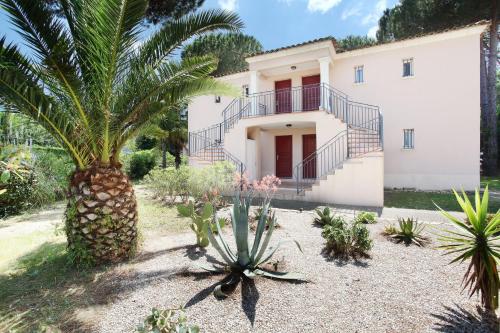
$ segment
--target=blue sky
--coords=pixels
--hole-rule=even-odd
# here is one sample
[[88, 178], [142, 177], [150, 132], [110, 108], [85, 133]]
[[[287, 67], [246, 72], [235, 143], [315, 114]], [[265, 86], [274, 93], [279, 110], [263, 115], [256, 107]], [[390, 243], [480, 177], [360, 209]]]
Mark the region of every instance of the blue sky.
[[[369, 35], [374, 36], [377, 28], [377, 23], [384, 9], [393, 7], [399, 0], [206, 0], [202, 8], [221, 8], [237, 12], [246, 24], [244, 32], [254, 36], [262, 43], [265, 49], [271, 49], [331, 35], [338, 38], [344, 37], [351, 34], [360, 35]], [[0, 10], [0, 36], [6, 35], [9, 41], [20, 42], [19, 38], [7, 21], [7, 15]]]

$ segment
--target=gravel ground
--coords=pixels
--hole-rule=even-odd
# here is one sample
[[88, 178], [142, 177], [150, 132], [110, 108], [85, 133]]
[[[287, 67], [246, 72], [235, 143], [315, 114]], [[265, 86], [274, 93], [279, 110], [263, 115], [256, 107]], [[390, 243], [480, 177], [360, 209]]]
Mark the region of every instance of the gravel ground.
[[466, 265], [447, 265], [450, 257], [443, 257], [441, 251], [433, 249], [436, 241], [426, 248], [408, 247], [388, 241], [381, 233], [387, 220], [369, 226], [374, 243], [370, 258], [358, 261], [342, 262], [326, 258], [322, 255], [323, 241], [320, 228], [313, 226], [313, 213], [277, 209], [277, 216], [281, 226], [273, 236], [275, 242], [279, 239], [296, 239], [301, 243], [305, 254], [300, 253], [292, 243], [286, 243], [274, 257], [283, 260], [283, 270], [303, 272], [310, 282], [304, 283], [291, 283], [260, 278], [241, 284], [230, 297], [224, 300], [216, 300], [210, 291], [225, 276], [207, 275], [197, 268], [197, 263], [217, 260], [218, 254], [209, 247], [207, 253], [198, 253], [192, 246], [194, 235], [185, 234], [163, 237], [146, 244], [145, 251], [131, 268], [113, 279], [114, 302], [103, 310], [95, 328], [96, 332], [132, 332], [153, 307], [168, 308], [186, 304], [186, 311], [191, 322], [199, 325], [204, 332], [435, 332], [496, 332], [491, 319], [477, 308], [480, 300], [475, 296], [469, 299], [459, 286]]

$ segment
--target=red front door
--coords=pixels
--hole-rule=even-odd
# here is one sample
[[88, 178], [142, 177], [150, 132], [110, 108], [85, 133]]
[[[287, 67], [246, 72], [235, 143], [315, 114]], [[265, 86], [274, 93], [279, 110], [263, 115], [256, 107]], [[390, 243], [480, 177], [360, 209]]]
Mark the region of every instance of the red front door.
[[312, 178], [316, 178], [316, 156], [311, 154], [314, 154], [316, 150], [316, 135], [314, 134], [302, 135], [303, 141], [303, 162], [304, 160], [303, 167], [303, 178], [308, 179]]
[[276, 176], [282, 178], [291, 178], [293, 174], [292, 173], [292, 135], [286, 136], [275, 136], [276, 158]]
[[288, 113], [292, 111], [292, 106], [291, 85], [292, 87], [291, 79], [287, 79], [289, 80], [277, 81], [275, 82], [276, 108], [276, 113]]
[[316, 75], [312, 76], [302, 77], [302, 100], [303, 110], [305, 111], [318, 110], [320, 105], [320, 75]]

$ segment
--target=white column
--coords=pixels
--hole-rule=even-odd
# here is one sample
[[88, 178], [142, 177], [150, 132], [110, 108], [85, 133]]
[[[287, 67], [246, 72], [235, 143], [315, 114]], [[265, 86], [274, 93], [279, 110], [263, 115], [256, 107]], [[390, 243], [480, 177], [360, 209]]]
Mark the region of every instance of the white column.
[[259, 72], [254, 70], [250, 72], [250, 78], [249, 91], [251, 98], [251, 105], [252, 115], [257, 115], [259, 110], [258, 109], [258, 98], [257, 94], [259, 91], [259, 83]]
[[329, 57], [323, 57], [325, 58], [320, 58], [318, 59], [320, 66], [320, 82], [321, 86], [320, 91], [321, 100], [320, 104], [320, 108], [324, 110], [327, 110], [329, 106], [328, 99], [327, 88], [330, 84], [330, 68], [331, 58]]

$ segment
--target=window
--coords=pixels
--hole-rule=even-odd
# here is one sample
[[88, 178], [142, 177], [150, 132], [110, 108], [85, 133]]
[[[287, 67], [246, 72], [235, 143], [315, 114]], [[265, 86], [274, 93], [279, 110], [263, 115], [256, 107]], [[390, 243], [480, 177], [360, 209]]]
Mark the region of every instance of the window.
[[404, 59], [403, 62], [403, 77], [410, 77], [414, 76], [413, 59], [414, 58], [409, 58], [411, 59]]
[[220, 103], [221, 101], [221, 96], [215, 96], [215, 103]]
[[247, 85], [243, 85], [242, 88], [243, 93], [245, 97], [248, 97], [249, 95], [249, 86]]
[[403, 132], [403, 148], [406, 149], [414, 149], [414, 129], [404, 129]]
[[363, 83], [364, 81], [364, 66], [357, 66], [354, 68], [355, 72], [355, 83]]

